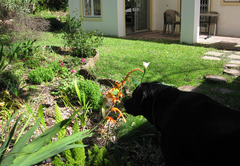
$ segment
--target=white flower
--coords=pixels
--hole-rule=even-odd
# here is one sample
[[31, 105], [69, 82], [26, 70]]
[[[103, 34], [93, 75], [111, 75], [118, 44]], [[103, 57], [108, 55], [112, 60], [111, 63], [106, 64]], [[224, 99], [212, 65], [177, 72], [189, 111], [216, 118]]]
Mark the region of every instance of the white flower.
[[147, 68], [150, 63], [151, 62], [143, 62], [143, 65], [146, 70]]

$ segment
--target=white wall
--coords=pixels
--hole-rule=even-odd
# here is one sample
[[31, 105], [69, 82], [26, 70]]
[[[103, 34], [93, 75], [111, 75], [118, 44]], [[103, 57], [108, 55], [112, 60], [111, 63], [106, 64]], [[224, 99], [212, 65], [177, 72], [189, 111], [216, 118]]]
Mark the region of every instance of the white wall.
[[[123, 6], [124, 2], [123, 0], [102, 0], [102, 20], [98, 21], [84, 21], [83, 23], [83, 27], [88, 31], [94, 30], [98, 29], [99, 31], [103, 32], [104, 35], [108, 35], [123, 36], [124, 34], [124, 14], [125, 14]], [[76, 7], [79, 11], [80, 9], [80, 0], [69, 0], [69, 12], [71, 16], [74, 16], [73, 13]], [[120, 31], [118, 30], [122, 28], [122, 30]], [[122, 8], [122, 10], [119, 9]]]
[[219, 12], [220, 15], [218, 19], [217, 35], [229, 36], [233, 36], [240, 37], [240, 6], [221, 6], [221, 0], [214, 0], [213, 3], [213, 9], [211, 10]]
[[163, 30], [163, 26], [164, 22], [163, 17], [163, 13], [168, 9], [172, 9], [178, 11], [178, 0], [153, 0], [153, 25], [152, 30]]

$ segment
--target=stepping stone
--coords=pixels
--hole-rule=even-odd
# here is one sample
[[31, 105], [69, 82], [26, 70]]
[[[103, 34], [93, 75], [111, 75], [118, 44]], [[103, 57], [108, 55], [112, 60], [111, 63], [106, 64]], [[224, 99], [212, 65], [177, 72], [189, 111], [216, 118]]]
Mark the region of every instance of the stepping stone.
[[236, 91], [228, 88], [223, 88], [217, 87], [215, 88], [210, 89], [215, 92], [217, 92], [223, 94], [228, 94], [233, 93]]
[[180, 89], [178, 90], [189, 92], [197, 92], [201, 90], [199, 88], [194, 86], [185, 85], [177, 88]]
[[240, 52], [236, 52], [235, 54], [240, 54]]
[[224, 67], [227, 68], [239, 68], [240, 66], [240, 65], [234, 64], [225, 64]]
[[229, 63], [231, 63], [240, 64], [240, 60], [230, 60]]
[[204, 54], [207, 55], [218, 56], [222, 56], [223, 54], [224, 53], [210, 51]]
[[230, 75], [239, 76], [240, 74], [240, 70], [234, 69], [226, 69], [224, 70], [223, 71], [223, 72], [229, 74]]
[[221, 60], [221, 58], [215, 57], [205, 56], [203, 57], [202, 58], [202, 59], [213, 60]]
[[216, 82], [227, 82], [227, 79], [225, 77], [214, 75], [208, 75], [204, 77], [206, 78], [205, 79], [209, 81]]
[[233, 55], [228, 56], [228, 58], [235, 59], [240, 59], [240, 55], [236, 55], [232, 54]]

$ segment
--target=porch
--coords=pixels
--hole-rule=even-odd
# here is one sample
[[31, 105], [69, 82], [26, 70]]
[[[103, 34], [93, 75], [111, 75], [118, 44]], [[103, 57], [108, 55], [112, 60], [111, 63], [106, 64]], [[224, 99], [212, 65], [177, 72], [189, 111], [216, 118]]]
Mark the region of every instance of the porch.
[[[207, 47], [213, 47], [218, 49], [227, 50], [233, 50], [240, 51], [240, 39], [239, 37], [223, 36], [212, 36], [212, 37], [208, 39], [203, 39], [207, 37], [207, 34], [200, 34], [199, 37], [199, 42], [195, 44], [197, 45], [201, 45]], [[176, 32], [175, 33], [174, 35], [168, 35], [167, 33], [163, 34], [163, 32], [158, 30], [154, 30], [156, 31], [152, 31], [146, 32], [133, 34], [131, 35], [125, 36], [122, 38], [131, 39], [150, 40], [160, 41], [169, 40], [175, 41], [180, 43], [180, 34]]]

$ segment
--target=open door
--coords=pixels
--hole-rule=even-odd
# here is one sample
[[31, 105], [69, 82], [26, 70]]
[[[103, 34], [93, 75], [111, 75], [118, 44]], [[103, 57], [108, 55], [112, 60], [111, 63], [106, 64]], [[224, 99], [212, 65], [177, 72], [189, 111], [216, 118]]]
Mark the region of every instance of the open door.
[[125, 0], [125, 5], [126, 23], [126, 34], [131, 34], [144, 31], [148, 31], [149, 29], [149, 8], [149, 0]]
[[149, 30], [149, 13], [148, 15], [149, 11], [149, 5], [148, 0], [134, 0], [136, 1], [135, 6], [136, 10], [134, 14], [135, 14], [135, 32], [138, 32], [145, 31]]

